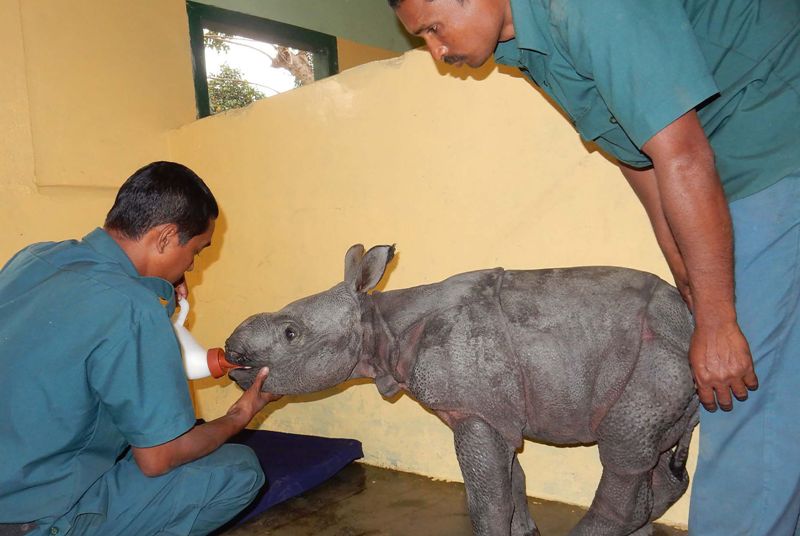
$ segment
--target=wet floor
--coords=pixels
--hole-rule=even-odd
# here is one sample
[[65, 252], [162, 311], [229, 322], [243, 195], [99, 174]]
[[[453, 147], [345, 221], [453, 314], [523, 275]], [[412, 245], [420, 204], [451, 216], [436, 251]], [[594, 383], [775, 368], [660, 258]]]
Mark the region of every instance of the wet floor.
[[[421, 476], [354, 463], [348, 466], [326, 483], [300, 496], [276, 506], [245, 524], [225, 532], [223, 536], [262, 536], [269, 535], [292, 536], [399, 536], [411, 534], [418, 536], [469, 536], [471, 532], [463, 484], [437, 481]], [[529, 498], [528, 502], [533, 516], [543, 536], [565, 536], [586, 510], [571, 505]], [[671, 536], [686, 535], [686, 531], [657, 524], [653, 536]]]

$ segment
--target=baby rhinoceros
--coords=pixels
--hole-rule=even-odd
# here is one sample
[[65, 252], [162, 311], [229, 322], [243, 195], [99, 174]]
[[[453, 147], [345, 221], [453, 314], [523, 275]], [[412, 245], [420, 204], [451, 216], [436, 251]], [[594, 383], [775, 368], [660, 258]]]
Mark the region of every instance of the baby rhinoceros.
[[367, 293], [377, 285], [394, 253], [394, 246], [376, 246], [364, 254], [364, 247], [356, 244], [346, 253], [344, 281], [325, 292], [296, 301], [277, 312], [253, 315], [239, 326], [225, 344], [230, 361], [253, 367], [229, 373], [243, 389], [250, 385], [258, 366], [271, 368], [263, 390], [283, 394], [308, 393], [328, 388], [351, 378], [371, 377], [385, 398], [403, 390], [442, 419], [453, 431], [457, 457], [464, 478], [473, 530], [476, 535], [539, 535], [527, 507], [524, 475], [516, 455], [524, 437], [556, 445], [597, 443], [603, 472], [593, 503], [571, 535], [607, 535], [650, 534], [652, 522], [684, 493], [689, 483], [685, 465], [690, 437], [697, 420], [698, 403], [687, 357], [693, 321], [677, 290], [654, 275], [624, 268], [590, 267], [520, 271], [497, 268], [456, 275], [438, 283], [400, 290]]

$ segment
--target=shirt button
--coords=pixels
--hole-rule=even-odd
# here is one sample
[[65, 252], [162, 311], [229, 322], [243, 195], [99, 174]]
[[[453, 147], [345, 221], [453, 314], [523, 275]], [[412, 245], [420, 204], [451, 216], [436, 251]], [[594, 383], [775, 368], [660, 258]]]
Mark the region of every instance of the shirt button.
[[59, 529], [56, 527], [51, 527], [50, 532], [50, 534], [54, 536], [58, 534], [59, 533]]
[[618, 123], [617, 119], [613, 116], [610, 116], [609, 118], [609, 122], [613, 124], [617, 124]]

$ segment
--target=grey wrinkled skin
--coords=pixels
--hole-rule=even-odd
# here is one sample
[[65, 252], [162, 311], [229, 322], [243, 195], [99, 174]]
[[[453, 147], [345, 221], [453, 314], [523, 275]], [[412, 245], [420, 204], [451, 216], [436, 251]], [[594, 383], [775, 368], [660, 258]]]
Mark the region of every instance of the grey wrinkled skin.
[[453, 431], [456, 453], [464, 477], [473, 531], [476, 535], [539, 535], [527, 508], [524, 474], [516, 457], [524, 437], [560, 446], [597, 443], [604, 470], [590, 510], [570, 535], [649, 535], [652, 523], [687, 490], [686, 458], [692, 430], [696, 424], [698, 403], [687, 358], [693, 320], [675, 288], [651, 274], [623, 268], [593, 267], [516, 271], [493, 269], [460, 274], [438, 283], [382, 293], [374, 291], [394, 253], [394, 246], [376, 246], [366, 253], [360, 244], [346, 252], [344, 281], [325, 292], [296, 301], [278, 312], [253, 315], [237, 328], [226, 343], [229, 360], [254, 368], [231, 371], [231, 377], [245, 389], [259, 366], [271, 367], [263, 390], [284, 394], [319, 392], [351, 378], [371, 377], [385, 398], [402, 390], [436, 413]]

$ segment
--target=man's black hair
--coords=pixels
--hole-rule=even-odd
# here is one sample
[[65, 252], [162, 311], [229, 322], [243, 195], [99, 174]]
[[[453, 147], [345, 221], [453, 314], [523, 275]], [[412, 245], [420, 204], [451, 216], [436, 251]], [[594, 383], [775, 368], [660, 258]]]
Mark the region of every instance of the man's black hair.
[[114, 204], [106, 217], [105, 228], [119, 231], [128, 238], [137, 240], [154, 227], [167, 223], [177, 224], [180, 243], [185, 244], [193, 237], [206, 231], [210, 220], [218, 217], [218, 205], [213, 195], [201, 178], [188, 168], [178, 163], [159, 161], [143, 166], [127, 179], [118, 192]]
[[[401, 4], [403, 0], [388, 0], [388, 4], [392, 9], [396, 9]], [[464, 0], [458, 0], [460, 4], [464, 4]], [[428, 0], [429, 2], [433, 0]]]

